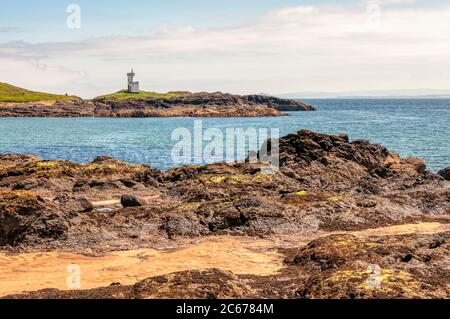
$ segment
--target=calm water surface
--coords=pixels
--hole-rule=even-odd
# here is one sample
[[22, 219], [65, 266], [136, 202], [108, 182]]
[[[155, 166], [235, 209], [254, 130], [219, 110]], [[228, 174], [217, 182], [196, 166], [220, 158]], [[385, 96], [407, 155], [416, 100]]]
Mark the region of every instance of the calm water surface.
[[[423, 157], [431, 170], [436, 171], [450, 165], [450, 99], [379, 99], [373, 100], [361, 99], [341, 100], [343, 99], [305, 100], [318, 108], [318, 112], [291, 112], [288, 117], [268, 118], [254, 118], [202, 119], [204, 130], [211, 127], [220, 128], [225, 134], [225, 128], [279, 128], [282, 136], [303, 128], [323, 133], [347, 133], [351, 139], [367, 139], [372, 142], [382, 144], [404, 156]], [[34, 153], [45, 159], [64, 159], [80, 162], [88, 162], [100, 155], [113, 156], [132, 163], [144, 163], [163, 169], [179, 165], [171, 161], [171, 151], [176, 142], [171, 140], [172, 130], [181, 127], [186, 127], [192, 131], [195, 119], [189, 118], [112, 119], [106, 118], [83, 118], [67, 119], [45, 118], [0, 118], [0, 153]]]

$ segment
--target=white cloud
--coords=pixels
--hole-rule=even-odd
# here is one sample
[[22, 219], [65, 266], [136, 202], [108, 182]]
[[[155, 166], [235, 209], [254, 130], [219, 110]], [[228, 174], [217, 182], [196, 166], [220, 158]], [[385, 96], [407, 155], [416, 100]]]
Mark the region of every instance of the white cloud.
[[[62, 42], [33, 44], [27, 43], [12, 43], [0, 44], [0, 57], [30, 57], [42, 59], [47, 65], [63, 65], [70, 70], [83, 70], [88, 76], [79, 78], [80, 73], [61, 69], [56, 70], [33, 68], [32, 76], [27, 76], [27, 81], [36, 86], [45, 81], [57, 80], [62, 88], [82, 90], [81, 95], [95, 95], [94, 89], [101, 93], [120, 88], [123, 84], [124, 71], [132, 66], [136, 68], [142, 84], [146, 89], [165, 90], [187, 89], [196, 91], [205, 90], [222, 90], [240, 93], [255, 92], [278, 92], [318, 90], [325, 91], [380, 89], [435, 88], [444, 88], [449, 82], [449, 76], [443, 72], [450, 68], [450, 6], [438, 6], [425, 8], [402, 6], [389, 7], [383, 4], [411, 2], [403, 0], [378, 1], [381, 9], [378, 22], [375, 26], [364, 4], [355, 7], [345, 6], [298, 6], [271, 11], [245, 26], [230, 28], [198, 29], [188, 26], [181, 28], [162, 27], [148, 37], [113, 37], [87, 40], [82, 42], [66, 43]], [[23, 72], [11, 72], [7, 74], [18, 82], [23, 76]], [[30, 67], [22, 63], [14, 66], [18, 71]], [[9, 81], [1, 71], [1, 81]], [[0, 67], [3, 71], [5, 61], [0, 60]], [[47, 77], [48, 72], [53, 72], [51, 77]]]
[[4, 57], [0, 56], [1, 76], [1, 81], [6, 82], [33, 90], [43, 90], [51, 92], [60, 93], [64, 92], [67, 88], [67, 84], [82, 80], [86, 75], [82, 72], [73, 71], [60, 67], [49, 66], [40, 62], [35, 59]]

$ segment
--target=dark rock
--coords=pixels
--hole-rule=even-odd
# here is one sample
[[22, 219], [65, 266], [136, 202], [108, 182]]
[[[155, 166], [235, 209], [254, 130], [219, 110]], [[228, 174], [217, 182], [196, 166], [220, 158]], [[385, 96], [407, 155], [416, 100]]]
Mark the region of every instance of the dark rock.
[[73, 187], [73, 191], [75, 192], [79, 192], [88, 191], [90, 188], [89, 181], [84, 179], [80, 179], [76, 181]]
[[132, 187], [136, 186], [137, 183], [135, 181], [128, 179], [122, 179], [121, 181], [125, 186], [129, 188], [134, 188]]
[[118, 184], [116, 182], [108, 181], [90, 180], [88, 183], [89, 187], [93, 189], [108, 190], [116, 189], [120, 188]]
[[54, 206], [39, 200], [36, 195], [28, 192], [19, 191], [9, 192], [0, 192], [0, 199], [2, 203], [0, 218], [0, 246], [9, 245], [16, 246], [26, 241], [29, 244], [50, 238], [54, 240], [66, 238], [68, 226], [63, 213], [57, 210]]
[[121, 203], [123, 207], [137, 207], [144, 206], [147, 204], [145, 200], [135, 195], [130, 194], [126, 194], [121, 197]]
[[446, 180], [450, 180], [450, 166], [438, 172], [438, 174], [444, 178]]
[[68, 203], [70, 200], [70, 196], [68, 194], [64, 194], [64, 193], [62, 194], [58, 194], [54, 199], [54, 201], [61, 203]]
[[169, 214], [164, 216], [162, 224], [161, 229], [165, 231], [171, 240], [177, 236], [198, 236], [207, 233], [206, 227], [200, 224], [196, 219], [195, 215], [188, 214], [183, 216], [173, 214]]
[[251, 103], [258, 104], [262, 104], [267, 105], [280, 111], [311, 111], [316, 110], [312, 106], [304, 103], [293, 100], [287, 99], [283, 99], [270, 96], [258, 95], [250, 95], [242, 97]]
[[163, 182], [162, 172], [161, 171], [157, 169], [153, 169], [149, 167], [147, 171], [134, 174], [133, 179], [133, 181], [140, 182], [138, 183], [142, 183], [147, 187], [151, 186], [154, 187], [159, 187], [160, 183]]
[[123, 162], [113, 157], [107, 156], [98, 156], [91, 162], [94, 163], [98, 164], [103, 163], [115, 163], [120, 162], [118, 163], [123, 163]]
[[12, 189], [15, 190], [31, 190], [36, 188], [40, 185], [39, 184], [36, 180], [25, 180], [23, 181], [18, 183], [14, 185], [13, 185]]

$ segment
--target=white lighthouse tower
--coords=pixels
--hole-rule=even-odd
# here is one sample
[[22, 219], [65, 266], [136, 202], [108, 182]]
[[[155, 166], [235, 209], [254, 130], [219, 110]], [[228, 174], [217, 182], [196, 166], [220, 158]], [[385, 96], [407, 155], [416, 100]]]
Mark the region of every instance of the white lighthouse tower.
[[130, 73], [127, 73], [128, 79], [128, 93], [139, 93], [139, 82], [134, 82], [134, 78], [135, 74], [133, 70], [133, 68]]

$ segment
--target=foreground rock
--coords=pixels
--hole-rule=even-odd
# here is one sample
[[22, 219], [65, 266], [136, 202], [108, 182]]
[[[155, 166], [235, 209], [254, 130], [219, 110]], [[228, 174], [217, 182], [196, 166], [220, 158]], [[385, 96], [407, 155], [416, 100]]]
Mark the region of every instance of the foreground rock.
[[304, 247], [289, 249], [284, 252], [286, 256], [284, 267], [278, 274], [269, 276], [237, 275], [230, 272], [217, 269], [186, 271], [148, 278], [130, 286], [124, 286], [117, 283], [107, 287], [81, 291], [62, 291], [51, 289], [9, 296], [5, 298], [61, 298], [70, 299], [125, 298], [129, 299], [168, 298], [195, 299], [226, 298], [316, 298], [342, 298], [346, 299], [391, 298], [450, 298], [450, 274], [448, 267], [450, 248], [450, 232], [430, 235], [416, 235], [369, 237], [364, 239], [349, 235], [334, 235], [315, 240]]
[[0, 246], [21, 244], [32, 245], [37, 241], [41, 242], [48, 240], [63, 240], [67, 238], [68, 226], [67, 222], [69, 218], [64, 212], [60, 211], [50, 203], [46, 203], [44, 199], [34, 193], [25, 191], [0, 191]]
[[[382, 146], [364, 140], [350, 141], [346, 135], [332, 136], [303, 130], [280, 139], [280, 170], [272, 174], [266, 174], [267, 163], [242, 163], [179, 167], [163, 172], [144, 165], [131, 165], [110, 157], [100, 157], [88, 164], [78, 164], [65, 161], [43, 161], [31, 155], [0, 155], [0, 246], [2, 250], [14, 252], [62, 249], [81, 253], [98, 254], [113, 250], [125, 250], [153, 247], [161, 250], [200, 236], [224, 235], [277, 238], [318, 232], [327, 234], [366, 230], [387, 226], [426, 222], [450, 223], [450, 182], [426, 170], [426, 164], [420, 159], [402, 158]], [[280, 251], [285, 255], [285, 270], [275, 276], [241, 276], [218, 270], [209, 270], [205, 273], [195, 271], [185, 272], [147, 279], [132, 286], [115, 286], [80, 292], [41, 291], [25, 297], [91, 298], [100, 297], [129, 298], [208, 297], [259, 298], [440, 298], [449, 297], [449, 233], [361, 238], [350, 234], [329, 236], [315, 240], [308, 245]], [[382, 288], [372, 289], [366, 285], [369, 275], [380, 266]]]
[[313, 111], [313, 107], [301, 102], [273, 97], [256, 95], [242, 96], [220, 93], [194, 93], [184, 92], [178, 96], [170, 98], [137, 98], [121, 100], [114, 98], [99, 98], [92, 101], [85, 101], [80, 99], [72, 101], [60, 102], [14, 103], [3, 103], [0, 107], [0, 117], [186, 117], [246, 117], [269, 116], [282, 116], [284, 111]]
[[[438, 175], [426, 171], [423, 161], [416, 159], [402, 159], [382, 146], [360, 140], [350, 142], [346, 136], [335, 136], [302, 131], [280, 139], [280, 170], [274, 174], [265, 174], [264, 169], [268, 165], [263, 163], [218, 164], [175, 168], [164, 172], [142, 165], [130, 165], [112, 158], [100, 157], [90, 164], [76, 164], [65, 161], [36, 161], [35, 156], [9, 155], [0, 158], [0, 200], [2, 211], [0, 243], [25, 248], [40, 244], [47, 248], [64, 246], [69, 249], [81, 250], [87, 248], [104, 250], [108, 247], [136, 248], [160, 240], [224, 234], [255, 236], [285, 234], [317, 229], [331, 231], [357, 230], [424, 221], [449, 223], [450, 219], [450, 183]], [[51, 223], [40, 223], [44, 220], [55, 220]], [[148, 203], [143, 198], [152, 198]]]

